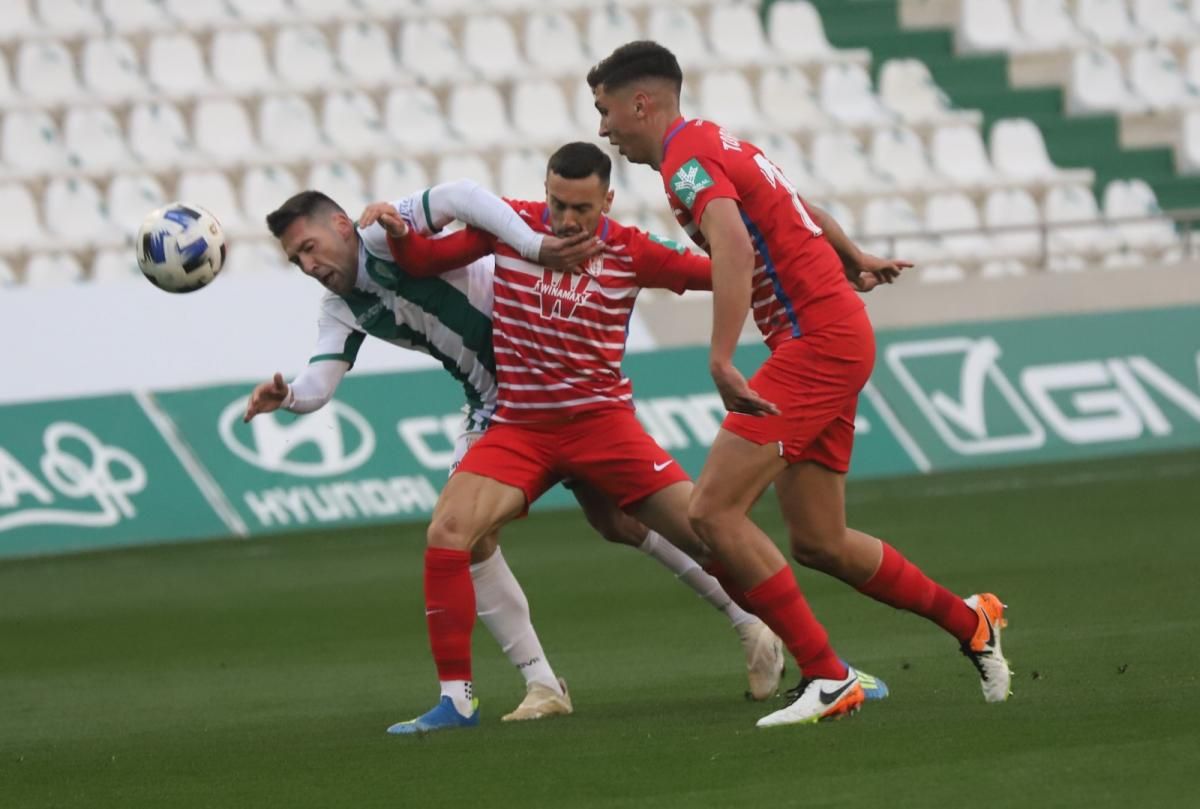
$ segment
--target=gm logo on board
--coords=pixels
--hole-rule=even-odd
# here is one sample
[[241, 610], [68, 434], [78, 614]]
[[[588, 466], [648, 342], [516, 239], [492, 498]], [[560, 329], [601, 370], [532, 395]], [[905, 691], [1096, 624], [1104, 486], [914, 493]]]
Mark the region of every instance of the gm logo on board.
[[276, 412], [257, 416], [248, 424], [241, 423], [248, 397], [240, 397], [228, 405], [220, 414], [218, 428], [220, 437], [228, 449], [240, 459], [265, 471], [303, 477], [332, 477], [352, 471], [367, 461], [374, 452], [376, 440], [373, 430], [365, 418], [354, 409], [339, 401], [333, 401], [317, 411], [285, 421]]

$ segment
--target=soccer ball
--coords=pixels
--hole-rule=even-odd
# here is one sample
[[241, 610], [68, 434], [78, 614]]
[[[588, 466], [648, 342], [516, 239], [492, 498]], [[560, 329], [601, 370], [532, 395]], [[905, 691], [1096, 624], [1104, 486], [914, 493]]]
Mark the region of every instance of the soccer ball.
[[136, 244], [138, 265], [144, 275], [159, 288], [172, 293], [181, 293], [194, 291], [210, 283], [222, 269], [226, 255], [225, 237], [219, 222], [211, 213], [195, 205], [176, 202], [154, 211], [147, 216], [140, 227]]

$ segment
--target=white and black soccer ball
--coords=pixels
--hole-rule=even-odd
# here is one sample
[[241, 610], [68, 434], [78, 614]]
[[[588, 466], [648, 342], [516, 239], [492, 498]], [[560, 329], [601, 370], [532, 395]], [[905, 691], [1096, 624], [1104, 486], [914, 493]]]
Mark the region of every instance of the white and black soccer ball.
[[154, 284], [167, 292], [180, 293], [195, 291], [211, 282], [223, 267], [226, 255], [225, 235], [216, 217], [199, 206], [176, 202], [152, 212], [144, 220], [139, 230], [136, 247], [138, 265], [144, 275]]

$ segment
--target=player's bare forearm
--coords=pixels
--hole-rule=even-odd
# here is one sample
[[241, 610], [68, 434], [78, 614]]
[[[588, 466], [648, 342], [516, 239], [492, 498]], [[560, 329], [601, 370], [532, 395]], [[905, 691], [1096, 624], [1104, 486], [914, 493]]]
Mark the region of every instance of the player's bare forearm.
[[866, 253], [859, 248], [829, 213], [818, 207], [805, 203], [814, 220], [821, 229], [841, 260], [847, 280], [860, 292], [868, 292], [880, 284], [892, 284], [903, 270], [912, 266], [912, 262], [896, 259], [886, 259]]
[[709, 246], [713, 295], [713, 326], [711, 340], [710, 365], [730, 365], [743, 324], [751, 304], [754, 251], [735, 201], [730, 199], [718, 199], [710, 203], [703, 213], [701, 229]]

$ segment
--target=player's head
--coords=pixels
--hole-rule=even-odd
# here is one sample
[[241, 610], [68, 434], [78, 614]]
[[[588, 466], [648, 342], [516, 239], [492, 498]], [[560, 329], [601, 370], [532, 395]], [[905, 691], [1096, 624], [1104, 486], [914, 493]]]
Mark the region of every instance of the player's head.
[[653, 41], [634, 41], [621, 46], [589, 71], [587, 81], [592, 90], [596, 108], [600, 115], [599, 135], [609, 140], [631, 162], [658, 165], [661, 159], [662, 141], [670, 124], [679, 114], [679, 98], [682, 85], [682, 72], [675, 56], [666, 48]]
[[358, 258], [358, 236], [353, 222], [342, 207], [321, 191], [307, 190], [294, 195], [266, 217], [268, 228], [279, 241], [289, 260], [306, 274], [337, 294], [346, 294], [353, 290], [357, 276]]
[[556, 236], [566, 236], [581, 232], [594, 233], [598, 227], [602, 216], [610, 210], [614, 192], [610, 189], [611, 159], [598, 147], [592, 143], [572, 142], [561, 147], [549, 158], [545, 183], [546, 197], [551, 227]]

